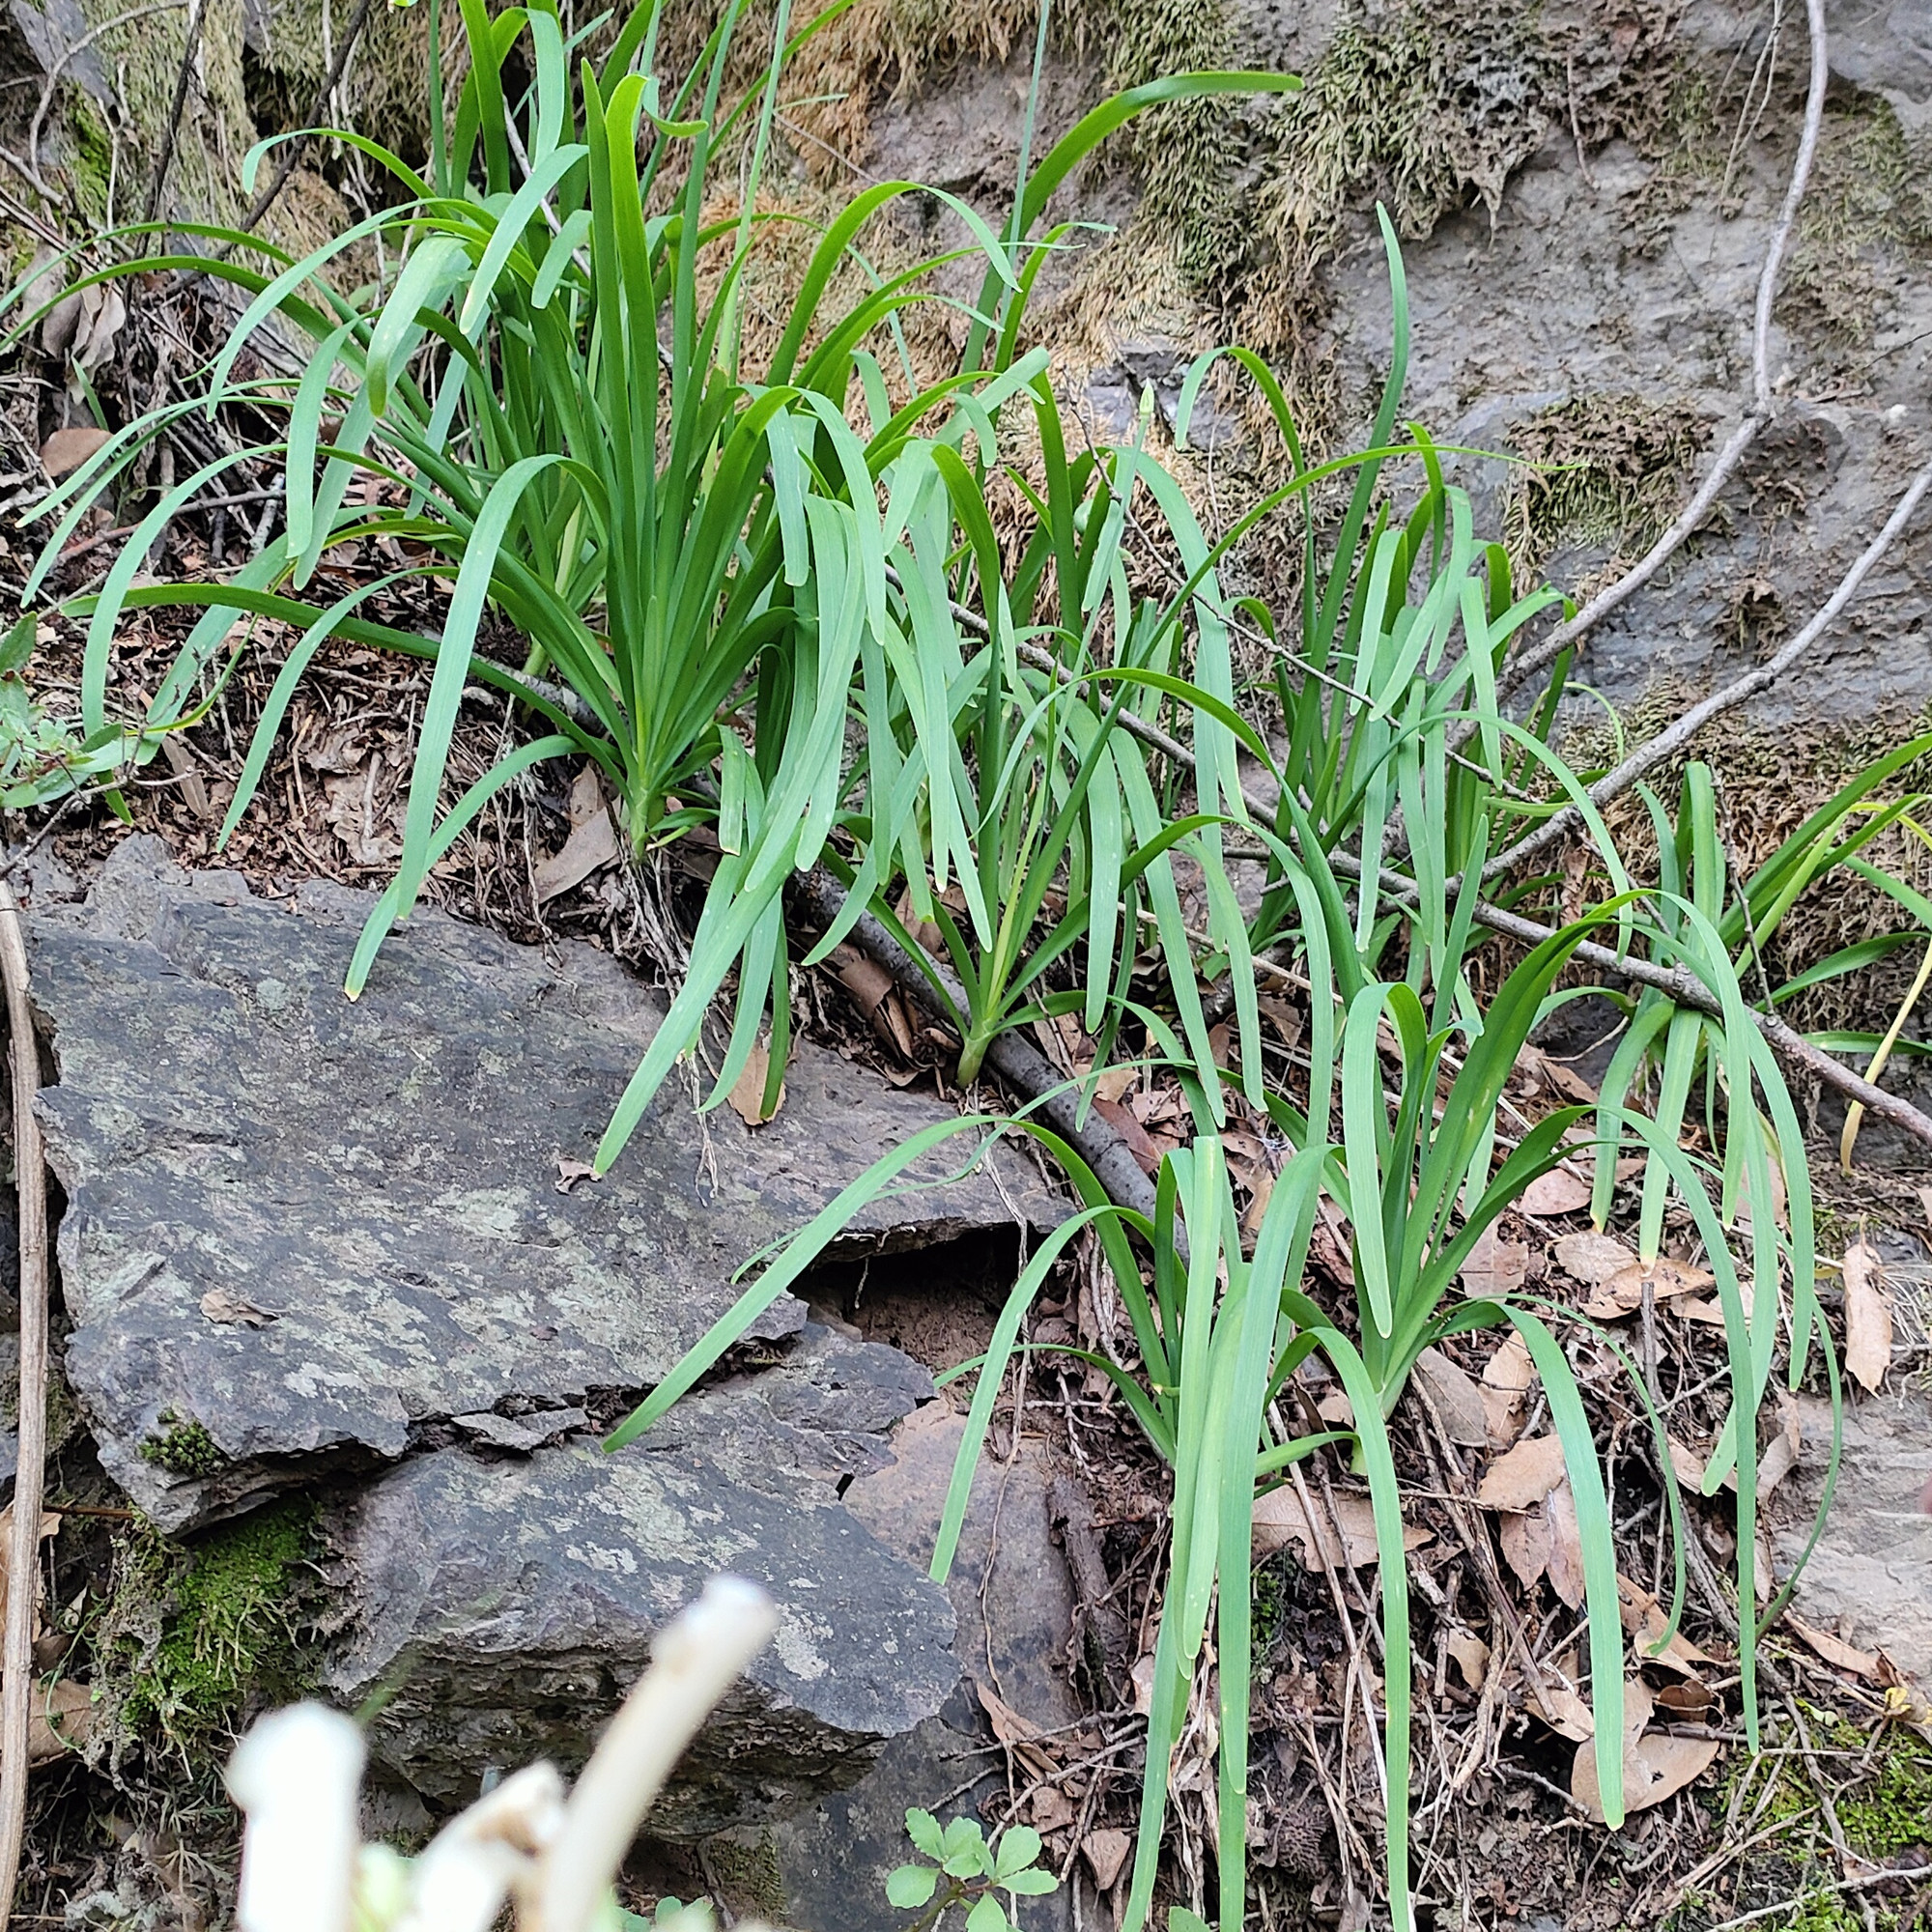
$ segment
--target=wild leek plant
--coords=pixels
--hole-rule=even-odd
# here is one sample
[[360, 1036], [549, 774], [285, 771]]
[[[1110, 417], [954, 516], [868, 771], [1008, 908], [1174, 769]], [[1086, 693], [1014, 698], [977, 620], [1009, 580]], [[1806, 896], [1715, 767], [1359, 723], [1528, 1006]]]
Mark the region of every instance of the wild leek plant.
[[[223, 834], [246, 809], [301, 670], [331, 636], [435, 660], [415, 750], [398, 874], [365, 925], [347, 981], [358, 993], [386, 932], [414, 906], [432, 867], [489, 801], [544, 757], [587, 757], [600, 769], [635, 852], [710, 821], [723, 848], [682, 985], [596, 1156], [607, 1168], [735, 969], [736, 1022], [714, 1102], [734, 1084], [768, 1007], [787, 1031], [782, 886], [819, 857], [847, 802], [847, 713], [907, 709], [926, 771], [947, 774], [957, 760], [950, 714], [927, 701], [956, 679], [962, 643], [947, 599], [915, 615], [887, 571], [940, 451], [997, 439], [1000, 409], [1039, 371], [1016, 347], [1037, 254], [1032, 238], [1054, 189], [1104, 137], [1144, 107], [1191, 96], [1292, 86], [1284, 76], [1185, 73], [1120, 95], [1084, 118], [1017, 185], [1014, 215], [1002, 234], [950, 196], [985, 273], [960, 370], [924, 385], [908, 362], [890, 380], [874, 352], [950, 256], [834, 297], [867, 225], [917, 186], [888, 182], [856, 194], [824, 229], [765, 367], [745, 366], [742, 283], [768, 222], [757, 207], [785, 62], [840, 6], [788, 36], [788, 6], [757, 84], [726, 98], [740, 3], [725, 10], [688, 74], [658, 73], [664, 0], [637, 6], [600, 65], [566, 34], [553, 0], [490, 15], [479, 0], [462, 0], [469, 61], [444, 139], [443, 73], [431, 60], [433, 156], [427, 177], [363, 137], [350, 137], [392, 177], [400, 201], [273, 273], [197, 255], [148, 257], [85, 279], [170, 268], [219, 274], [252, 298], [206, 378], [205, 407], [275, 421], [280, 436], [213, 462], [161, 496], [91, 600], [81, 709], [89, 735], [106, 729], [111, 640], [125, 610], [171, 604], [207, 609], [141, 722], [159, 730], [179, 721], [212, 673], [239, 614], [273, 618], [301, 632], [273, 693]], [[287, 528], [226, 582], [136, 586], [135, 572], [171, 517], [227, 468], [266, 454], [285, 468]], [[444, 813], [440, 798], [463, 693], [473, 677], [516, 692], [550, 730], [509, 753]], [[127, 427], [42, 508], [59, 521], [27, 593], [37, 590], [67, 534], [164, 424], [154, 416]], [[913, 845], [909, 877], [948, 876], [947, 817], [900, 792], [873, 796], [870, 830], [888, 847]], [[385, 537], [431, 556], [324, 605], [311, 587], [331, 546]], [[440, 638], [371, 620], [360, 607], [402, 581], [455, 577]], [[371, 240], [396, 267], [375, 293], [344, 296], [326, 276], [347, 246]], [[526, 640], [522, 673], [476, 651], [488, 610]], [[287, 374], [237, 378], [244, 351], [279, 359]], [[260, 250], [244, 237], [197, 229], [198, 239]]]
[[[1396, 1924], [1407, 1921], [1408, 1670], [1395, 1662], [1408, 1654], [1401, 1491], [1385, 1423], [1421, 1350], [1447, 1335], [1508, 1322], [1522, 1335], [1543, 1378], [1573, 1486], [1585, 1556], [1601, 1790], [1612, 1823], [1622, 1818], [1623, 1648], [1609, 1519], [1587, 1415], [1566, 1356], [1541, 1315], [1519, 1299], [1461, 1301], [1450, 1291], [1475, 1243], [1533, 1179], [1559, 1161], [1581, 1108], [1552, 1113], [1490, 1174], [1501, 1089], [1576, 945], [1617, 915], [1611, 908], [1548, 941], [1508, 977], [1446, 1092], [1437, 1080], [1456, 1025], [1432, 1033], [1408, 986], [1362, 983], [1338, 1027], [1320, 1016], [1311, 1029], [1310, 1129], [1297, 1110], [1273, 1102], [1274, 1123], [1301, 1143], [1275, 1182], [1251, 1246], [1244, 1238], [1219, 1139], [1197, 1092], [1200, 1137], [1162, 1162], [1153, 1222], [1109, 1205], [1083, 1162], [1047, 1131], [1018, 1123], [1061, 1160], [1084, 1206], [1039, 1245], [1009, 1295], [982, 1358], [931, 1566], [943, 1580], [956, 1548], [976, 1462], [1027, 1311], [1074, 1234], [1094, 1226], [1141, 1357], [1138, 1378], [1102, 1354], [1068, 1350], [1111, 1380], [1174, 1476], [1173, 1534], [1154, 1659], [1147, 1771], [1127, 1926], [1142, 1926], [1152, 1900], [1172, 1754], [1182, 1730], [1210, 1606], [1215, 1605], [1220, 1693], [1221, 1924], [1239, 1926], [1244, 1909], [1250, 1604], [1247, 1581], [1257, 1490], [1278, 1484], [1286, 1467], [1330, 1443], [1347, 1441], [1371, 1487], [1384, 1584], [1388, 1886]], [[610, 1442], [620, 1448], [668, 1409], [811, 1264], [848, 1219], [932, 1147], [992, 1122], [943, 1122], [883, 1158], [798, 1235]], [[1319, 1301], [1304, 1278], [1312, 1227], [1325, 1190], [1353, 1229], [1358, 1301], [1346, 1321]], [[1352, 1405], [1353, 1428], [1309, 1434], [1282, 1427], [1279, 1397], [1312, 1352], [1327, 1357]], [[1400, 1038], [1405, 1073], [1393, 1117], [1385, 1105], [1378, 1059], [1385, 1013]], [[1324, 1125], [1337, 1096], [1345, 1124], [1342, 1143], [1330, 1144]], [[1128, 1234], [1151, 1249], [1152, 1283], [1145, 1283]]]
[[[1194, 1063], [1205, 1084], [1218, 1086], [1170, 850], [1179, 844], [1198, 857], [1210, 893], [1209, 936], [1236, 965], [1247, 1066], [1261, 1065], [1244, 921], [1218, 851], [1222, 818], [1211, 807], [1172, 818], [1150, 752], [1122, 724], [1150, 723], [1168, 693], [1200, 694], [1224, 710], [1235, 695], [1212, 579], [1194, 611], [1200, 629], [1190, 651], [1181, 610], [1162, 610], [1129, 591], [1125, 567], [1126, 506], [1140, 485], [1154, 494], [1185, 541], [1193, 520], [1165, 471], [1137, 449], [1090, 450], [1069, 463], [1060, 408], [1043, 376], [1029, 385], [1043, 480], [1039, 488], [1015, 472], [1038, 518], [1014, 568], [1008, 571], [986, 512], [983, 438], [973, 468], [952, 447], [932, 447], [929, 479], [892, 555], [923, 673], [900, 676], [888, 705], [867, 705], [866, 812], [849, 818], [862, 858], [830, 864], [852, 881], [847, 913], [811, 955], [821, 957], [869, 902], [918, 964], [926, 959], [892, 910], [891, 883], [902, 876], [913, 915], [935, 924], [964, 993], [958, 1077], [972, 1081], [994, 1036], [1049, 1010], [1078, 1010], [1109, 1057], [1130, 989], [1147, 917]], [[1201, 766], [1230, 773], [1220, 794], [1240, 810], [1226, 727], [1206, 706], [1192, 715]], [[954, 628], [965, 618], [982, 639], [958, 662]], [[903, 485], [916, 456], [910, 448], [895, 466]]]

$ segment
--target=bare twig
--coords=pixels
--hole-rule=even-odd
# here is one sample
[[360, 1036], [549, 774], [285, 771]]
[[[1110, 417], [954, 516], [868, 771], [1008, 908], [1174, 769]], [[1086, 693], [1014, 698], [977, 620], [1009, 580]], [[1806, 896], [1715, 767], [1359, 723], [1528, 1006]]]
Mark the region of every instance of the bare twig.
[[[1932, 466], [1916, 475], [1882, 530], [1855, 562], [1819, 611], [1776, 656], [1688, 710], [1667, 728], [1639, 747], [1589, 790], [1589, 798], [1600, 809], [1629, 790], [1645, 774], [1673, 755], [1713, 720], [1773, 686], [1833, 625], [1870, 572], [1906, 526], [1932, 484]], [[1482, 873], [1485, 880], [1504, 874], [1560, 842], [1583, 823], [1575, 805], [1563, 807], [1535, 831], [1487, 863]]]
[[[1778, 1055], [1928, 1146], [1932, 1146], [1932, 1118], [1870, 1083], [1809, 1042], [1776, 1014], [1747, 1009], [1751, 1018]], [[1721, 1018], [1721, 1003], [1689, 972], [1660, 966], [1583, 941], [1574, 954], [1579, 962], [1665, 993], [1678, 1003]], [[1554, 928], [1479, 900], [1472, 918], [1487, 929], [1535, 945], [1553, 936]], [[1194, 758], [1186, 747], [1155, 727], [1144, 725], [1133, 732], [1189, 770]], [[1412, 905], [1415, 889], [1398, 874], [1376, 867], [1378, 888], [1384, 895]], [[1342, 877], [1359, 881], [1365, 874], [1360, 861], [1340, 851], [1327, 855], [1330, 868]], [[1244, 787], [1241, 794], [1250, 811], [1266, 822], [1274, 820], [1274, 803]], [[1129, 724], [1130, 714], [1122, 713], [1122, 724]]]
[[47, 1357], [47, 1266], [45, 1172], [34, 1101], [39, 1086], [39, 1061], [29, 995], [28, 968], [17, 903], [10, 886], [0, 878], [0, 979], [4, 979], [11, 1041], [14, 1151], [18, 1202], [20, 1283], [17, 1462], [7, 1561], [8, 1593], [0, 1689], [0, 1925], [10, 1921], [23, 1836], [28, 1759], [28, 1731], [34, 1680], [33, 1644], [44, 1468]]
[[1735, 1932], [1738, 1928], [1771, 1918], [1797, 1912], [1812, 1901], [1861, 1889], [1894, 1880], [1908, 1880], [1922, 1885], [1932, 1876], [1932, 1867], [1909, 1866], [1880, 1868], [1809, 1889], [1791, 1897], [1718, 1923], [1710, 1928], [1710, 1932]]
[[186, 27], [183, 54], [170, 114], [162, 134], [162, 145], [156, 157], [148, 192], [145, 218], [151, 224], [158, 219], [162, 201], [191, 82], [205, 16], [206, 0], [193, 0]]
[[[1829, 70], [1824, 0], [1807, 0], [1810, 50], [1810, 74], [1804, 122], [1779, 222], [1768, 247], [1757, 289], [1754, 313], [1752, 397], [1742, 421], [1728, 440], [1686, 509], [1635, 566], [1590, 601], [1578, 614], [1512, 658], [1497, 678], [1497, 699], [1505, 699], [1652, 580], [1702, 522], [1752, 442], [1771, 419], [1773, 401], [1769, 371], [1769, 334], [1778, 280], [1812, 170], [1820, 137]], [[1453, 745], [1459, 750], [1466, 738], [1459, 734]], [[1465, 732], [1474, 736], [1473, 722]]]

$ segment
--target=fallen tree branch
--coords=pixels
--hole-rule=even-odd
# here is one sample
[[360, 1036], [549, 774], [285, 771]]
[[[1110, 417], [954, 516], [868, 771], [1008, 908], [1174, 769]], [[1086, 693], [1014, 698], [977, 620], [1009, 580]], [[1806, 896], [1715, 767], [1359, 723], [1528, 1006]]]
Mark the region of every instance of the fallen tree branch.
[[29, 994], [28, 969], [18, 907], [11, 887], [0, 877], [0, 961], [11, 1038], [14, 1155], [18, 1199], [20, 1285], [17, 1460], [6, 1557], [8, 1589], [0, 1682], [0, 1926], [11, 1919], [23, 1837], [34, 1671], [32, 1648], [38, 1600], [38, 1565], [44, 1467], [47, 1358], [47, 1264], [45, 1170], [34, 1100], [40, 1085], [38, 1053]]
[[[1711, 721], [1773, 686], [1830, 629], [1861, 587], [1865, 578], [1905, 528], [1932, 483], [1932, 465], [1912, 481], [1882, 530], [1851, 567], [1818, 613], [1770, 660], [1691, 707], [1663, 731], [1647, 741], [1589, 790], [1589, 798], [1599, 810], [1632, 788], [1647, 772], [1668, 759]], [[1554, 846], [1582, 826], [1582, 815], [1575, 805], [1564, 806], [1533, 833], [1490, 860], [1483, 868], [1483, 880], [1501, 876]], [[1454, 894], [1461, 876], [1446, 883], [1445, 891]]]
[[[1824, 0], [1807, 0], [1810, 52], [1810, 75], [1803, 130], [1779, 221], [1769, 244], [1757, 287], [1754, 310], [1752, 398], [1738, 428], [1732, 433], [1685, 510], [1632, 569], [1591, 600], [1581, 611], [1508, 661], [1496, 679], [1497, 702], [1506, 699], [1651, 581], [1703, 521], [1748, 448], [1773, 417], [1774, 406], [1769, 368], [1769, 336], [1777, 285], [1818, 149], [1829, 73]], [[1451, 744], [1459, 752], [1479, 728], [1473, 721]]]
[[[1931, 1148], [1932, 1120], [1908, 1102], [1874, 1086], [1814, 1045], [1776, 1014], [1746, 1009], [1776, 1052]], [[1618, 954], [1612, 950], [1587, 941], [1577, 946], [1575, 958], [1601, 971], [1660, 991], [1678, 1003], [1717, 1017], [1724, 1016], [1721, 1000], [1690, 973]], [[1473, 919], [1491, 930], [1534, 945], [1554, 936], [1555, 928], [1478, 900]], [[1383, 872], [1380, 889], [1385, 895], [1409, 903], [1414, 893], [1408, 882]], [[1359, 880], [1363, 867], [1350, 854], [1330, 854], [1329, 865], [1338, 875]]]
[[[1081, 1122], [1076, 1094], [1066, 1091], [1066, 1077], [1014, 1029], [998, 1033], [987, 1049], [986, 1062], [1009, 1090], [1033, 1105], [1030, 1112], [1064, 1137], [1094, 1171], [1113, 1202], [1153, 1219], [1156, 1190], [1135, 1160], [1123, 1138], [1093, 1108]], [[925, 1010], [951, 1026], [958, 1026], [969, 1009], [964, 989], [941, 962], [929, 962], [930, 977], [875, 916], [863, 912], [850, 932], [852, 940]], [[824, 868], [814, 867], [801, 880], [805, 904], [827, 929], [845, 910], [848, 895]], [[944, 996], [932, 982], [935, 977], [944, 988]]]

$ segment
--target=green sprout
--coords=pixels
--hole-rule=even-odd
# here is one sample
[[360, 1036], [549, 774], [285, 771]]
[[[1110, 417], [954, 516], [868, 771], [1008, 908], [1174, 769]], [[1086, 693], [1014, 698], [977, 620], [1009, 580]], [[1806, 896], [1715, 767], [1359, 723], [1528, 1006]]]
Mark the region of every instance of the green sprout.
[[[915, 1807], [906, 1812], [906, 1831], [915, 1848], [932, 1862], [908, 1862], [894, 1869], [886, 1883], [887, 1900], [895, 1907], [921, 1912], [908, 1932], [925, 1932], [955, 1905], [967, 1906], [966, 1932], [1006, 1932], [1016, 1923], [1017, 1896], [1049, 1894], [1058, 1888], [1058, 1879], [1036, 1862], [1042, 1847], [1038, 1832], [1017, 1825], [1006, 1830], [996, 1850], [986, 1844], [980, 1823], [968, 1817], [956, 1818], [943, 1828], [930, 1812]], [[1003, 1906], [998, 1893], [1007, 1892], [1009, 1902]]]

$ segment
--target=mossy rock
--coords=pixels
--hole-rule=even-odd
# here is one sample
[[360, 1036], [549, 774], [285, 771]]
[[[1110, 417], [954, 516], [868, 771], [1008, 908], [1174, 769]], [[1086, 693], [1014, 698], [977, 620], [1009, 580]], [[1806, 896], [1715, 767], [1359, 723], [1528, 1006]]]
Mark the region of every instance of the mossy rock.
[[131, 1747], [179, 1754], [195, 1772], [212, 1775], [254, 1711], [299, 1698], [316, 1681], [305, 1643], [319, 1606], [314, 1508], [304, 1499], [292, 1498], [217, 1527], [189, 1545], [174, 1543], [143, 1524], [119, 1545], [113, 1592], [96, 1639], [96, 1692], [107, 1721], [99, 1732], [115, 1757]]

